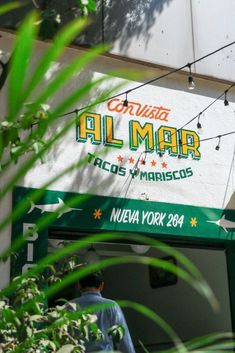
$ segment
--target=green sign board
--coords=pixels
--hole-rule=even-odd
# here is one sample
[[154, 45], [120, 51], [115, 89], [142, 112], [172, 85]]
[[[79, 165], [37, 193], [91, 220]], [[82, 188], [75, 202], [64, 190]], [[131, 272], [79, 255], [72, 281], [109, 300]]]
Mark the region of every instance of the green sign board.
[[235, 211], [175, 204], [153, 202], [146, 200], [138, 200], [108, 197], [88, 194], [84, 195], [68, 192], [50, 190], [46, 190], [41, 198], [34, 202], [31, 200], [32, 194], [37, 189], [18, 187], [14, 189], [13, 198], [13, 207], [21, 202], [24, 198], [28, 198], [31, 202], [29, 207], [23, 215], [13, 223], [12, 232], [12, 240], [22, 237], [31, 228], [36, 229], [32, 235], [21, 249], [17, 257], [13, 260], [12, 275], [15, 275], [33, 265], [36, 261], [47, 253], [47, 226], [43, 228], [42, 220], [42, 216], [48, 217], [50, 225], [59, 228], [68, 228], [76, 230], [79, 232], [91, 231], [114, 231], [144, 233], [153, 236], [166, 236], [166, 239], [177, 237], [181, 237], [189, 240], [192, 238], [218, 240], [231, 240], [235, 239]]

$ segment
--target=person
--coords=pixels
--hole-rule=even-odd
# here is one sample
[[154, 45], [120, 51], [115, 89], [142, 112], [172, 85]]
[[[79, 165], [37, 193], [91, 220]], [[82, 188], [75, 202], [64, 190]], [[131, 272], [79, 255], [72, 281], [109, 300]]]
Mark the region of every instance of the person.
[[[79, 284], [80, 288], [81, 296], [70, 301], [72, 303], [78, 304], [81, 309], [85, 309], [93, 305], [103, 304], [108, 306], [94, 313], [97, 315], [97, 325], [104, 335], [104, 339], [94, 342], [89, 340], [85, 344], [87, 353], [88, 352], [109, 351], [118, 350], [123, 353], [135, 353], [135, 351], [128, 327], [122, 311], [119, 305], [113, 300], [102, 297], [101, 293], [103, 289], [104, 285], [102, 274], [98, 272], [94, 272], [80, 279]], [[109, 328], [117, 324], [123, 326], [124, 330], [124, 335], [120, 342], [114, 344], [111, 336], [107, 334]]]

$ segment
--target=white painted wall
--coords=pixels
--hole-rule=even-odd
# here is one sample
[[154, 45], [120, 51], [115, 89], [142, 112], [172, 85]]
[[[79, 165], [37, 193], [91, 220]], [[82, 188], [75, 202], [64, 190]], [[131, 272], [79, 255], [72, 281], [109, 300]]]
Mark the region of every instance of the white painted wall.
[[[233, 25], [235, 13], [235, 5], [233, 0], [216, 1], [212, 0], [174, 0], [144, 1], [138, 1], [135, 9], [133, 0], [125, 6], [114, 4], [110, 1], [106, 2], [105, 12], [106, 16], [104, 29], [105, 39], [113, 43], [112, 53], [144, 61], [176, 68], [180, 67], [205, 55], [235, 40], [235, 30]], [[194, 68], [196, 73], [233, 81], [235, 77], [235, 48], [234, 45], [196, 64]]]
[[[93, 46], [104, 41], [111, 44], [111, 53], [153, 64], [167, 66], [171, 68], [178, 68], [234, 41], [235, 37], [234, 21], [235, 11], [235, 5], [233, 0], [216, 1], [212, 0], [137, 0], [122, 1], [97, 0], [97, 11], [92, 16], [92, 23], [75, 41], [79, 45]], [[193, 68], [197, 74], [208, 75], [220, 79], [234, 81], [235, 71], [235, 51], [234, 45], [196, 64]], [[0, 17], [0, 25], [10, 28], [17, 26], [30, 9], [30, 5]], [[55, 6], [61, 17], [63, 25], [77, 14], [70, 9], [76, 1], [68, 2], [52, 2], [50, 7]], [[3, 3], [10, 1], [4, 0]]]
[[[194, 34], [193, 39], [195, 50], [195, 58], [201, 57], [214, 50], [234, 41], [235, 39], [235, 31], [233, 23], [233, 19], [235, 15], [235, 4], [233, 0], [216, 1], [210, 0], [203, 1], [201, 0], [196, 1], [192, 0], [192, 21]], [[196, 72], [202, 74], [208, 75], [219, 78], [234, 81], [235, 79], [235, 45], [223, 50], [207, 59], [204, 60], [196, 64]]]
[[114, 44], [111, 51], [113, 54], [122, 55], [148, 62], [174, 67], [180, 67], [184, 61], [193, 61], [193, 48], [190, 9], [190, 1], [181, 0], [169, 1], [140, 1], [140, 4], [132, 7], [130, 3], [126, 6], [109, 3], [105, 8], [106, 19], [105, 34], [105, 40]]

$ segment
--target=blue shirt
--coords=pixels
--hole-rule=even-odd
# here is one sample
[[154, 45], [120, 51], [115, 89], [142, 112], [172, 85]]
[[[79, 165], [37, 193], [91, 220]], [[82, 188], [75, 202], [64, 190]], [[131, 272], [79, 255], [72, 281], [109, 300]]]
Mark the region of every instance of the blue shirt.
[[116, 343], [116, 348], [123, 353], [135, 353], [135, 351], [129, 331], [125, 320], [124, 316], [120, 307], [115, 301], [105, 298], [98, 292], [83, 292], [79, 298], [72, 300], [72, 302], [78, 304], [82, 309], [87, 308], [92, 305], [103, 304], [107, 304], [111, 305], [107, 308], [97, 311], [96, 315], [97, 317], [97, 324], [99, 328], [104, 334], [104, 339], [97, 342], [86, 342], [86, 348], [87, 352], [104, 351], [113, 351], [114, 349], [112, 337], [107, 334], [107, 330], [112, 326], [116, 324], [122, 325], [124, 327], [125, 331], [123, 339], [118, 343]]

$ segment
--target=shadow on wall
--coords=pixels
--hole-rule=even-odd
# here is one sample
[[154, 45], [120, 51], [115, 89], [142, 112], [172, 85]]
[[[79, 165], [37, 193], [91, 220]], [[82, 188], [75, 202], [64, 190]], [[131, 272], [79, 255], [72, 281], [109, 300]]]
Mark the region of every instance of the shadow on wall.
[[[145, 39], [145, 46], [146, 48], [151, 36], [151, 29], [154, 25], [156, 18], [172, 0], [143, 0], [139, 1], [137, 0], [127, 1], [114, 2], [109, 8], [107, 6], [107, 16], [105, 16], [105, 33], [108, 38], [104, 38], [109, 42], [113, 42], [113, 40], [120, 38], [119, 47], [122, 52], [125, 53], [129, 46], [130, 41], [134, 37], [139, 38], [140, 36]], [[114, 38], [109, 38], [111, 34]]]
[[[130, 42], [133, 37], [139, 38], [140, 36], [144, 39], [146, 47], [151, 36], [151, 29], [155, 22], [157, 16], [174, 0], [133, 0], [129, 1], [123, 0], [116, 1], [106, 0], [97, 0], [97, 11], [91, 16], [92, 23], [74, 43], [80, 45], [91, 46], [103, 42], [113, 43], [115, 41], [119, 40], [119, 48], [124, 54], [128, 48]], [[28, 5], [4, 15], [0, 17], [0, 21], [1, 27], [14, 28], [18, 27], [24, 17], [30, 10], [35, 8], [34, 4], [38, 4], [42, 8], [46, 9], [45, 15], [46, 21], [51, 20], [56, 13], [60, 13], [61, 23], [54, 25], [59, 28], [74, 18], [81, 16], [81, 12], [78, 8], [76, 0], [61, 1], [51, 0], [37, 0]], [[50, 28], [48, 35], [49, 36], [58, 28]], [[3, 0], [2, 4], [12, 2], [9, 0]]]

